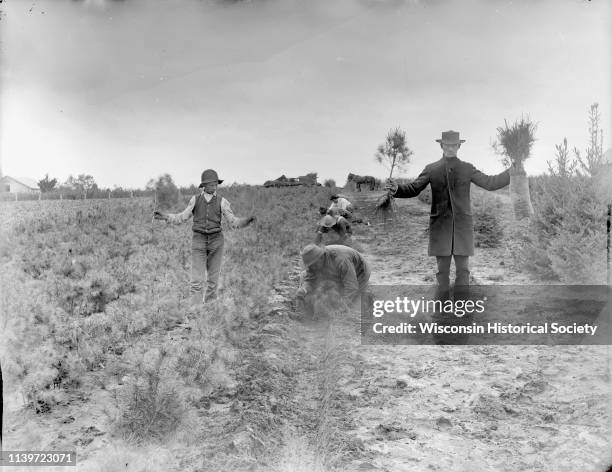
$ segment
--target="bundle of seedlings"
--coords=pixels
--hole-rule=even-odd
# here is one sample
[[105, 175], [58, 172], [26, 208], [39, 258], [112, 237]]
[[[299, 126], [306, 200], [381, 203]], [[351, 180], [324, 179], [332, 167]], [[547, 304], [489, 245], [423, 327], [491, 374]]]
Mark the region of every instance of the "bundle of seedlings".
[[394, 199], [391, 192], [387, 191], [385, 194], [379, 197], [376, 203], [376, 207], [375, 214], [384, 222], [390, 219], [394, 219], [395, 215], [397, 211], [397, 207]]
[[502, 156], [502, 162], [506, 165], [511, 165], [510, 172], [510, 192], [514, 213], [515, 219], [519, 220], [530, 217], [534, 212], [529, 191], [529, 184], [524, 165], [525, 160], [530, 157], [531, 148], [535, 140], [535, 133], [537, 125], [528, 118], [521, 117], [521, 119], [516, 121], [510, 126], [505, 119], [504, 126], [497, 128], [497, 142], [493, 145], [496, 152]]
[[[398, 127], [389, 131], [384, 143], [378, 146], [375, 157], [378, 162], [387, 166], [390, 170], [388, 180], [391, 180], [395, 169], [400, 169], [406, 166], [410, 162], [410, 157], [413, 153], [406, 144], [406, 133]], [[397, 209], [392, 193], [389, 190], [386, 194], [379, 198], [376, 204], [376, 208], [375, 213], [385, 222], [389, 219], [394, 219]]]

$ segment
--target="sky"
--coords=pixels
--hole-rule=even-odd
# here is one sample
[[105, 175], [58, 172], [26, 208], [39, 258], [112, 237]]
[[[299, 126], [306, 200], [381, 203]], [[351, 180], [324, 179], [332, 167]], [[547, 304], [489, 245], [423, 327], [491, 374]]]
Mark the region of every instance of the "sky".
[[349, 172], [383, 177], [389, 173], [373, 157], [391, 127], [405, 129], [409, 148], [415, 153], [402, 176], [416, 176], [426, 164], [442, 157], [436, 140], [444, 129], [457, 129], [466, 140], [458, 155], [489, 174], [504, 170], [492, 147], [497, 127], [526, 115], [538, 123], [536, 141], [526, 167], [529, 174], [544, 173], [557, 145], [566, 136], [571, 147], [585, 148], [588, 143], [588, 109], [594, 101], [600, 104], [605, 148], [611, 147], [612, 3], [606, 0], [249, 0], [8, 0], [0, 4], [0, 158], [4, 175], [41, 179], [46, 173], [63, 181], [71, 174], [92, 174], [100, 187], [143, 187], [148, 180], [168, 172], [179, 185], [197, 184], [202, 170], [214, 167], [225, 181], [258, 184], [272, 178], [318, 172], [320, 182], [331, 177], [341, 185]]

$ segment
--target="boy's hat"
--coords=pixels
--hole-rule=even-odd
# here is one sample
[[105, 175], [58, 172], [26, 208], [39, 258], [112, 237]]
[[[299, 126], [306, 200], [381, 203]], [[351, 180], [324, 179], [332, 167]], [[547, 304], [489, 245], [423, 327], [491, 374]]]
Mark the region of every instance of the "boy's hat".
[[216, 171], [212, 169], [207, 169], [202, 173], [201, 178], [201, 182], [198, 188], [202, 188], [205, 184], [213, 182], [218, 182], [216, 183], [220, 184], [224, 181], [218, 178], [218, 175]]

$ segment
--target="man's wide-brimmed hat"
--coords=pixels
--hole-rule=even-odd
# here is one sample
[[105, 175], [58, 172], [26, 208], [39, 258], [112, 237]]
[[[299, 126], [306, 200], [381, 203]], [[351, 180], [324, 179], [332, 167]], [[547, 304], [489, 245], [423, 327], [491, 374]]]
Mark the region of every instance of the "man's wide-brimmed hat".
[[308, 267], [316, 262], [324, 255], [325, 251], [323, 248], [315, 244], [308, 244], [302, 251], [301, 256], [305, 266]]
[[331, 215], [327, 214], [329, 215], [326, 215], [320, 220], [319, 225], [327, 228], [331, 228], [336, 222], [336, 218], [335, 218]]
[[201, 182], [199, 186], [200, 188], [204, 186], [205, 184], [213, 182], [216, 182], [220, 184], [224, 181], [220, 180], [216, 171], [212, 169], [207, 169], [202, 173], [201, 178]]
[[442, 136], [441, 139], [437, 139], [436, 141], [443, 144], [459, 144], [465, 142], [465, 140], [461, 139], [460, 140], [460, 135], [458, 131], [448, 130], [450, 131], [446, 131], [442, 132]]

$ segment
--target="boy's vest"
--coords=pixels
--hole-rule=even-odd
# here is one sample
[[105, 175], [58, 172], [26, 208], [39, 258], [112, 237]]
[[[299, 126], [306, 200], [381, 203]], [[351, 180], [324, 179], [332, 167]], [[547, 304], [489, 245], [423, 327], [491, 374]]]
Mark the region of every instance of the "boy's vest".
[[201, 194], [196, 197], [196, 202], [192, 211], [193, 215], [193, 231], [204, 234], [212, 234], [221, 232], [221, 219], [222, 215], [221, 206], [221, 196], [215, 195], [208, 203], [203, 194]]

